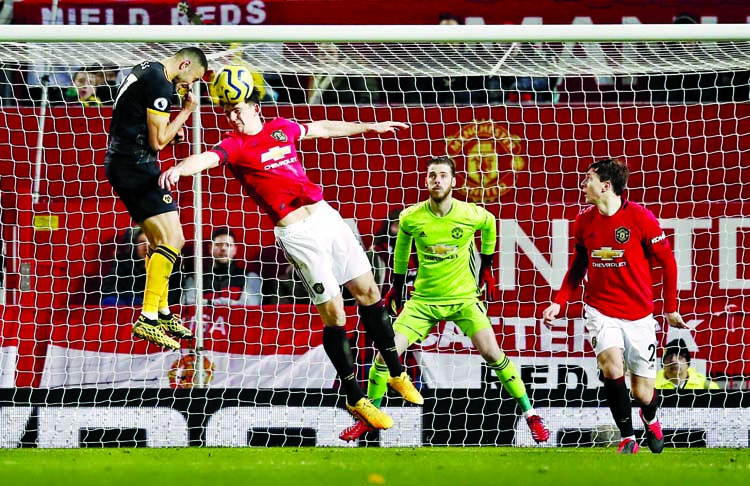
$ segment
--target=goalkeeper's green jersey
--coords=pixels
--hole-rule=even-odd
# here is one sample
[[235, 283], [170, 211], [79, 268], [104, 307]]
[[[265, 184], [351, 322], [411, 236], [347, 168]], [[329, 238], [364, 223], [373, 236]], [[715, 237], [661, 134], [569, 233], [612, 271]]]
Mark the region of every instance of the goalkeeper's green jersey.
[[481, 229], [481, 254], [494, 254], [497, 236], [496, 217], [482, 207], [453, 199], [451, 210], [443, 217], [436, 216], [430, 208], [428, 200], [405, 209], [400, 215], [399, 228], [394, 255], [394, 272], [398, 274], [406, 274], [413, 240], [416, 247], [418, 262], [418, 269], [412, 297], [423, 301], [448, 304], [474, 299], [479, 295], [474, 244], [476, 231]]

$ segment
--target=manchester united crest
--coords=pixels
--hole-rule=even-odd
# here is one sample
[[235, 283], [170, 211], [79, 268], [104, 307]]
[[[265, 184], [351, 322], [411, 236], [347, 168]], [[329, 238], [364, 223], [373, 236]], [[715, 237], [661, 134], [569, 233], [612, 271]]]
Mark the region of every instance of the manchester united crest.
[[286, 134], [281, 130], [277, 130], [271, 133], [271, 137], [278, 141], [283, 142], [287, 142], [288, 138]]
[[463, 230], [461, 228], [457, 227], [456, 227], [452, 229], [451, 234], [452, 238], [455, 239], [459, 239], [461, 238], [463, 234]]
[[618, 227], [615, 231], [615, 238], [618, 243], [622, 244], [626, 243], [629, 239], [630, 235], [630, 231], [628, 228], [624, 227]]
[[462, 126], [459, 131], [447, 138], [447, 152], [460, 168], [462, 158], [464, 163], [465, 178], [458, 174], [457, 192], [466, 196], [467, 201], [488, 203], [497, 202], [500, 196], [513, 188], [516, 174], [526, 167], [526, 161], [522, 155], [522, 143], [519, 137], [510, 133], [506, 126], [502, 126], [490, 120], [475, 120]]
[[[193, 388], [195, 377], [195, 367], [196, 357], [195, 352], [191, 350], [189, 352], [173, 362], [168, 373], [169, 384], [171, 388]], [[204, 384], [207, 384], [212, 379], [215, 366], [208, 358], [203, 357], [202, 362], [203, 362]]]

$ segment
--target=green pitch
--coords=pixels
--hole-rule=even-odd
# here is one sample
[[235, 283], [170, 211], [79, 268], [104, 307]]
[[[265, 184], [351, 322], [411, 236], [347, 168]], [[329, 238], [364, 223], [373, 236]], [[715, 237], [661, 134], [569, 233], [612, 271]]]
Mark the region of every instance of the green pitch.
[[552, 486], [562, 485], [647, 484], [698, 485], [702, 486], [744, 484], [750, 476], [750, 449], [720, 449], [666, 450], [662, 455], [654, 455], [645, 450], [634, 456], [616, 456], [613, 449], [525, 449], [485, 447], [480, 448], [362, 449], [317, 448], [169, 449], [95, 449], [50, 450], [32, 449], [0, 450], [0, 485], [34, 486], [43, 484], [66, 485], [128, 486], [205, 485], [251, 485], [334, 486], [375, 484], [421, 486], [452, 485], [490, 486], [542, 484]]

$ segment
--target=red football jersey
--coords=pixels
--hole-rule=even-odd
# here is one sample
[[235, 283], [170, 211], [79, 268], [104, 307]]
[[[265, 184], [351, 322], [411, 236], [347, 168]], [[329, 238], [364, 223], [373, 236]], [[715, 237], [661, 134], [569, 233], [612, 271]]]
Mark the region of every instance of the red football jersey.
[[264, 124], [260, 133], [253, 135], [230, 133], [217, 145], [211, 151], [219, 156], [221, 165], [227, 164], [230, 169], [245, 191], [272, 220], [275, 224], [295, 209], [321, 201], [323, 197], [321, 188], [309, 180], [297, 155], [295, 144], [302, 136], [304, 127], [295, 122], [282, 118], [276, 118]]
[[565, 303], [582, 279], [584, 274], [588, 273], [588, 281], [585, 287], [584, 301], [609, 317], [637, 320], [654, 312], [651, 270], [651, 258], [659, 261], [664, 268], [665, 308], [667, 312], [676, 311], [676, 264], [668, 241], [657, 219], [649, 210], [638, 204], [623, 199], [621, 208], [612, 216], [602, 215], [594, 205], [585, 209], [576, 218], [574, 234], [576, 255], [555, 301], [561, 305]]

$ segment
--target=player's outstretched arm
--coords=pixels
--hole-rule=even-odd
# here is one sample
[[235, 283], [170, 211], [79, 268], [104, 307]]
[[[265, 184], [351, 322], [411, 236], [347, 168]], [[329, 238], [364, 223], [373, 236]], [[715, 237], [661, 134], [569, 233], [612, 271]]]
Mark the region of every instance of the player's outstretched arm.
[[219, 165], [220, 159], [219, 155], [214, 152], [205, 152], [203, 153], [194, 155], [185, 159], [177, 165], [167, 170], [160, 175], [159, 180], [159, 185], [165, 189], [170, 190], [175, 188], [180, 177], [192, 175]]
[[394, 132], [400, 129], [405, 129], [409, 127], [404, 123], [392, 121], [373, 123], [362, 123], [339, 121], [322, 120], [306, 124], [307, 132], [303, 138], [326, 138], [351, 136], [369, 132], [382, 133]]

